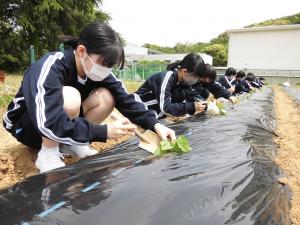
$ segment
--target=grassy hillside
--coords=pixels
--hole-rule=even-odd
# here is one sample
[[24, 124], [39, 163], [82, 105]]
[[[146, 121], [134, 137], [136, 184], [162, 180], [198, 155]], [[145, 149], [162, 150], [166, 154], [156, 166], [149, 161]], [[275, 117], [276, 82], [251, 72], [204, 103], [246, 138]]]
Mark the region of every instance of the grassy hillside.
[[300, 13], [297, 13], [297, 14], [289, 16], [279, 18], [275, 19], [272, 19], [257, 23], [252, 24], [245, 27], [251, 27], [266, 26], [283, 25], [300, 24]]

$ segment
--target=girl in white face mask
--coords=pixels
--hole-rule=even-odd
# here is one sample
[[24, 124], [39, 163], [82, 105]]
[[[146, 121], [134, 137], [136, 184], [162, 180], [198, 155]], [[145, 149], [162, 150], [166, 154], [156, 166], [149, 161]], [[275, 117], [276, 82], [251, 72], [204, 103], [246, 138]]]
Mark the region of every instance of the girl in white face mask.
[[[192, 115], [204, 111], [206, 107], [206, 102], [198, 102], [191, 96], [185, 95], [188, 93], [180, 90], [191, 89], [191, 85], [197, 83], [200, 76], [204, 69], [204, 60], [197, 54], [191, 53], [187, 55], [180, 61], [169, 65], [167, 69], [169, 71], [158, 73], [153, 75], [141, 86], [137, 92], [136, 92], [148, 107], [149, 108], [155, 110], [159, 118], [169, 115], [174, 116], [182, 116], [188, 114]], [[174, 97], [173, 93], [179, 90], [177, 97]]]
[[[86, 54], [86, 58], [90, 61], [91, 65], [91, 68], [88, 70], [83, 60], [83, 57], [81, 57], [81, 61], [83, 69], [84, 72], [87, 77], [94, 81], [101, 81], [105, 79], [112, 71], [113, 68], [108, 68], [97, 63], [97, 59], [95, 63], [88, 54]], [[93, 58], [102, 58], [102, 57], [95, 55], [94, 55], [95, 57]]]
[[[118, 138], [127, 135], [133, 135], [136, 127], [132, 122], [141, 126], [146, 129], [150, 129], [158, 133], [162, 139], [175, 139], [174, 131], [164, 126], [158, 122], [153, 111], [148, 111], [143, 104], [135, 100], [135, 96], [127, 93], [122, 84], [112, 73], [112, 67], [117, 66], [123, 67], [124, 61], [124, 54], [123, 45], [115, 31], [105, 23], [94, 22], [85, 27], [77, 39], [71, 39], [67, 43], [73, 47], [65, 49], [64, 53], [58, 52], [52, 52], [45, 55], [27, 70], [21, 87], [15, 98], [8, 107], [8, 111], [4, 117], [4, 126], [17, 140], [30, 147], [39, 150], [38, 156], [35, 164], [42, 173], [65, 165], [60, 157], [61, 151], [82, 158], [98, 153], [89, 147], [89, 143], [93, 141], [104, 141], [108, 138]], [[118, 120], [110, 124], [100, 125], [111, 113], [115, 106], [126, 118]]]

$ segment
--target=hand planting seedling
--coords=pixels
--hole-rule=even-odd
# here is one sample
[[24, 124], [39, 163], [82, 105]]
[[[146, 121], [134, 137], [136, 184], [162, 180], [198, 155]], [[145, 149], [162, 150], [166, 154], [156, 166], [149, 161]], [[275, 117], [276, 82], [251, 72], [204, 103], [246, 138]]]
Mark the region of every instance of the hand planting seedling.
[[204, 111], [207, 111], [208, 103], [204, 100], [200, 97], [202, 96], [195, 96], [194, 99], [195, 102], [202, 102], [203, 105], [205, 105], [205, 107]]
[[159, 156], [160, 156], [166, 153], [173, 152], [182, 153], [186, 153], [190, 151], [191, 149], [191, 148], [188, 142], [187, 138], [182, 135], [180, 135], [175, 141], [165, 140], [160, 142], [160, 147], [155, 150], [154, 155]]
[[207, 109], [207, 112], [213, 115], [217, 115], [220, 114], [220, 111], [218, 107], [217, 106], [215, 101], [211, 101], [213, 102], [209, 102]]

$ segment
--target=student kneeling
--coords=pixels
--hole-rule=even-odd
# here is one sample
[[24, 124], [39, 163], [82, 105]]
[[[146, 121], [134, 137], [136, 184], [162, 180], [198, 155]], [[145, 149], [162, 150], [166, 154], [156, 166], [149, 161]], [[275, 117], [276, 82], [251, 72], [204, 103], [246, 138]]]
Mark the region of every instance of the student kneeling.
[[9, 104], [7, 112], [4, 116], [3, 126], [20, 142], [35, 149], [40, 149], [36, 163], [37, 168], [42, 172], [54, 169], [65, 165], [61, 159], [59, 150], [68, 152], [80, 158], [86, 157], [98, 153], [89, 147], [89, 142], [96, 141], [104, 141], [108, 138], [116, 138], [126, 135], [133, 135], [136, 128], [128, 119], [120, 119], [110, 124], [104, 125], [99, 125], [112, 111], [115, 107], [133, 122], [145, 128], [155, 131], [163, 139], [175, 139], [174, 131], [160, 124], [152, 111], [148, 110], [144, 105], [136, 101], [135, 94], [128, 94], [121, 83], [111, 72], [113, 66], [124, 66], [124, 51], [122, 42], [115, 31], [106, 24], [96, 22], [87, 26], [81, 33], [79, 39], [72, 40], [73, 48], [66, 49], [64, 53], [58, 52], [52, 52], [45, 55], [27, 69], [21, 86], [13, 101]]
[[203, 112], [206, 107], [206, 102], [190, 101], [183, 102], [181, 101], [175, 101], [172, 98], [172, 91], [182, 84], [190, 86], [196, 83], [201, 75], [204, 71], [204, 61], [199, 55], [194, 53], [190, 53], [184, 57], [182, 61], [172, 64], [167, 67], [168, 71], [155, 74], [148, 78], [143, 84], [136, 92], [139, 96], [141, 101], [150, 109], [154, 110], [158, 118], [161, 118], [167, 115], [178, 117], [183, 115], [188, 114], [192, 115], [196, 113]]

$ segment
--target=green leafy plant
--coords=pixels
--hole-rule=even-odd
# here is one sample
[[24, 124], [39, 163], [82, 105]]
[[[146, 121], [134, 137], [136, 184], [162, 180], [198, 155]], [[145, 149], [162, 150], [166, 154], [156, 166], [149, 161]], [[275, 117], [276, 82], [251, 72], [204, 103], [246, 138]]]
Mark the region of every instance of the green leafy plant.
[[154, 153], [154, 155], [159, 156], [169, 152], [186, 153], [190, 151], [191, 149], [191, 148], [186, 137], [185, 137], [181, 135], [174, 141], [162, 141], [160, 142], [160, 146]]
[[219, 110], [221, 115], [226, 115], [226, 112], [224, 104], [221, 102], [217, 102], [216, 104]]

